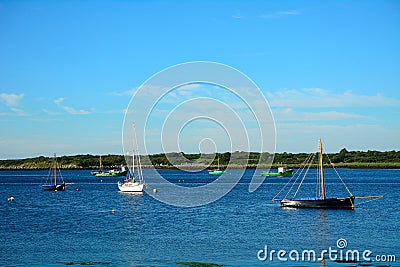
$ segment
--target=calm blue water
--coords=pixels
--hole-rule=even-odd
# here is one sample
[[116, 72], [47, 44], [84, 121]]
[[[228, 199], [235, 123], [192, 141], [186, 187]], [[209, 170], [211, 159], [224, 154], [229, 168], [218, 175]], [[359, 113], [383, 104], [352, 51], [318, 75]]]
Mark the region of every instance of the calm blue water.
[[[321, 263], [299, 262], [259, 261], [256, 253], [267, 245], [269, 249], [289, 251], [311, 249], [318, 252], [329, 247], [337, 249], [336, 242], [339, 238], [347, 239], [347, 249], [370, 250], [376, 255], [396, 255], [397, 262], [381, 263], [385, 265], [398, 266], [400, 261], [400, 170], [360, 170], [338, 169], [340, 174], [354, 195], [384, 195], [384, 198], [361, 205], [354, 210], [317, 210], [308, 209], [290, 210], [284, 209], [270, 201], [286, 182], [288, 178], [267, 178], [262, 186], [253, 193], [248, 193], [248, 186], [253, 170], [248, 170], [238, 185], [222, 199], [205, 206], [194, 208], [179, 208], [160, 203], [147, 194], [133, 195], [120, 193], [116, 187], [117, 178], [92, 177], [89, 171], [63, 171], [64, 180], [75, 182], [63, 192], [45, 192], [39, 186], [48, 171], [0, 171], [0, 209], [1, 213], [0, 236], [0, 266], [64, 266], [56, 262], [83, 261], [110, 262], [110, 266], [174, 266], [179, 262], [205, 262], [236, 266], [321, 266]], [[215, 178], [205, 173], [188, 173], [172, 170], [161, 170], [161, 175], [174, 182], [184, 179], [187, 186], [195, 186], [199, 183], [206, 183]], [[346, 190], [336, 183], [337, 179], [329, 168], [326, 172], [328, 195], [331, 188], [339, 188], [345, 196]], [[360, 266], [366, 263], [338, 263], [327, 260], [324, 266]], [[6, 201], [9, 196], [15, 196], [15, 202]], [[305, 188], [315, 186], [306, 182]], [[379, 266], [376, 262], [369, 266]]]

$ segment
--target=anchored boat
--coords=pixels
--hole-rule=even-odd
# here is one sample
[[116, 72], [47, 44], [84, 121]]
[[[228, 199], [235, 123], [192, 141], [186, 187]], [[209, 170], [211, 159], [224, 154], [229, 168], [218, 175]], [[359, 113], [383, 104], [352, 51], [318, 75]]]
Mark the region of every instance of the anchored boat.
[[120, 170], [116, 170], [114, 169], [104, 172], [99, 172], [94, 175], [97, 177], [108, 177], [125, 176], [128, 172], [128, 170], [124, 169], [126, 168], [122, 166]]
[[220, 170], [220, 160], [218, 155], [218, 159], [217, 162], [218, 160], [218, 165], [217, 169], [213, 170], [210, 170], [209, 173], [211, 175], [218, 175], [223, 174], [226, 172], [222, 170]]
[[[64, 181], [60, 171], [59, 172], [59, 179], [57, 179], [57, 161], [56, 154], [54, 154], [53, 166], [50, 168], [48, 177], [47, 178], [48, 183], [47, 184], [43, 184], [42, 187], [43, 190], [52, 191], [64, 191], [65, 189], [66, 184]], [[51, 172], [53, 172], [52, 176], [51, 177]], [[57, 184], [57, 180], [59, 180], [58, 182]]]
[[144, 181], [140, 159], [140, 155], [136, 155], [138, 165], [136, 178], [135, 175], [135, 138], [134, 123], [132, 126], [133, 145], [132, 166], [132, 170], [128, 172], [128, 175], [126, 179], [122, 182], [118, 182], [118, 187], [120, 191], [125, 192], [139, 193], [143, 191]]
[[100, 161], [99, 171], [92, 171], [91, 174], [96, 176], [97, 177], [109, 177], [124, 176], [126, 175], [128, 171], [126, 170], [124, 166], [123, 167], [122, 165], [120, 170], [117, 170], [113, 169], [108, 171], [103, 171], [102, 160], [101, 154], [100, 156], [99, 163]]
[[291, 177], [293, 174], [293, 170], [285, 167], [278, 167], [278, 172], [261, 172], [260, 174], [261, 176], [272, 177]]
[[[323, 163], [323, 154], [322, 139], [319, 142], [319, 160], [317, 174], [316, 196], [312, 197], [297, 197], [300, 188], [303, 184], [303, 182], [315, 157], [315, 153], [310, 155], [304, 165], [290, 180], [273, 199], [273, 201], [280, 201], [281, 207], [298, 208], [313, 208], [336, 209], [354, 209], [355, 207], [354, 203], [356, 198], [380, 198], [383, 196], [367, 196], [357, 197], [352, 194], [335, 168], [334, 170], [347, 191], [349, 195], [344, 197], [327, 197], [325, 187], [325, 177]], [[289, 184], [293, 184], [292, 185], [283, 198], [278, 198]], [[298, 183], [297, 189], [291, 197], [292, 192], [296, 183]], [[296, 178], [293, 183], [292, 181], [295, 176]], [[302, 179], [299, 178], [303, 175]], [[334, 168], [333, 164], [331, 163], [333, 168]]]

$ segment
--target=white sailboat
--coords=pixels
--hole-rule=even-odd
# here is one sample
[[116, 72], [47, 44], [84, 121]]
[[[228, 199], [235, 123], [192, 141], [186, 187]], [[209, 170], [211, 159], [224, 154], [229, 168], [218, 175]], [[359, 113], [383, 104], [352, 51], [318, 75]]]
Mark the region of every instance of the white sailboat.
[[118, 187], [120, 191], [125, 192], [131, 192], [138, 193], [143, 191], [144, 181], [140, 159], [139, 155], [136, 156], [138, 165], [137, 166], [137, 174], [135, 178], [135, 136], [134, 125], [133, 123], [132, 128], [133, 143], [132, 160], [132, 170], [128, 172], [128, 177], [122, 182], [118, 182]]

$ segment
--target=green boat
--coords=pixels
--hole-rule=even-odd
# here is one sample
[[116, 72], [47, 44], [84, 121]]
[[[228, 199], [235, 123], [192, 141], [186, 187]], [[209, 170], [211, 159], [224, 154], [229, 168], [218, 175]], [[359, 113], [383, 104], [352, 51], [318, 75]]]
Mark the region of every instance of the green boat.
[[223, 174], [226, 172], [222, 170], [220, 170], [220, 166], [219, 157], [218, 158], [218, 168], [215, 170], [210, 170], [209, 173], [211, 175], [218, 175]]
[[293, 171], [292, 169], [288, 169], [285, 167], [279, 167], [278, 170], [278, 172], [261, 172], [261, 176], [272, 177], [291, 177], [293, 175]]
[[100, 164], [99, 171], [92, 171], [91, 174], [97, 177], [108, 177], [125, 176], [127, 173], [127, 171], [125, 167], [121, 167], [121, 170], [115, 170], [103, 171], [102, 160], [101, 154], [99, 160]]
[[218, 175], [226, 173], [224, 172], [226, 171], [218, 170], [212, 170], [214, 171], [209, 171], [209, 174], [212, 175]]
[[112, 170], [104, 172], [98, 172], [94, 175], [97, 177], [110, 177], [125, 176], [127, 174], [127, 170], [125, 170], [125, 168], [120, 169], [122, 170]]

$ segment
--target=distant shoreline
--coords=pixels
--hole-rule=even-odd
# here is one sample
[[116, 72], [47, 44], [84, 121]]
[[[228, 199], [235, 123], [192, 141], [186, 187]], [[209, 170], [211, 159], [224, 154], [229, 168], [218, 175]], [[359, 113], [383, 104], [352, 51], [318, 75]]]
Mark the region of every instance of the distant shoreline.
[[[141, 163], [144, 169], [152, 168], [159, 169], [186, 169], [188, 170], [213, 169], [217, 168], [219, 160], [220, 168], [224, 169], [228, 166], [232, 169], [266, 169], [270, 166], [269, 162], [273, 161], [271, 168], [276, 168], [280, 166], [286, 166], [290, 168], [299, 168], [306, 160], [311, 153], [287, 153], [287, 152], [271, 154], [267, 152], [263, 153], [255, 152], [238, 152], [229, 152], [213, 154], [186, 154], [181, 152], [162, 154], [155, 154], [147, 156], [140, 155]], [[344, 147], [340, 152], [327, 154], [328, 157], [324, 157], [324, 166], [327, 168], [332, 167], [331, 163], [338, 168], [365, 169], [396, 169], [400, 168], [400, 151], [389, 151], [385, 152], [377, 151], [347, 151]], [[39, 156], [39, 157], [19, 159], [0, 160], [0, 170], [48, 170], [53, 164], [53, 158], [49, 157]], [[93, 155], [88, 154], [84, 155], [64, 156], [57, 157], [57, 161], [59, 169], [72, 170], [98, 170], [100, 163], [100, 155]], [[102, 161], [103, 169], [118, 169], [127, 164], [123, 155], [109, 155], [101, 155]]]
[[[335, 164], [334, 166], [330, 165], [324, 165], [324, 168], [328, 169], [333, 167], [337, 168], [348, 169], [400, 169], [400, 163], [392, 164], [388, 164], [365, 163], [361, 164]], [[178, 165], [176, 166], [142, 166], [143, 169], [170, 170], [205, 170], [214, 169], [216, 166], [196, 166]], [[0, 171], [18, 171], [41, 170], [47, 170], [50, 168], [30, 168], [25, 167], [9, 168], [0, 166]], [[242, 170], [249, 169], [266, 169], [269, 167], [261, 165], [257, 167], [255, 166], [230, 166], [230, 169]], [[90, 171], [97, 170], [97, 168], [88, 168], [66, 167], [60, 167], [61, 170], [85, 170]], [[285, 164], [286, 167], [299, 170], [300, 166], [296, 164], [293, 165], [289, 164]], [[276, 169], [282, 165], [273, 164], [269, 169]], [[220, 169], [226, 169], [226, 166], [221, 166]], [[104, 170], [114, 169], [112, 168], [104, 168]], [[310, 169], [315, 169], [318, 167], [314, 166]]]

